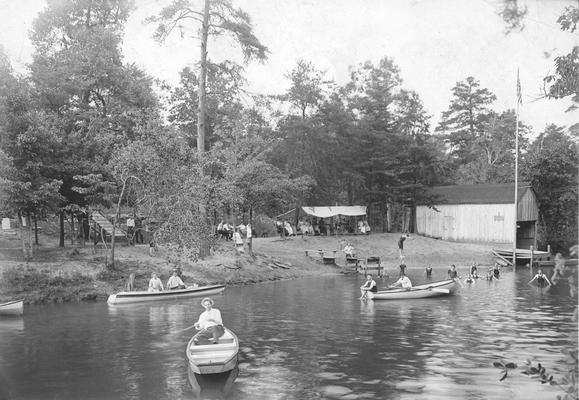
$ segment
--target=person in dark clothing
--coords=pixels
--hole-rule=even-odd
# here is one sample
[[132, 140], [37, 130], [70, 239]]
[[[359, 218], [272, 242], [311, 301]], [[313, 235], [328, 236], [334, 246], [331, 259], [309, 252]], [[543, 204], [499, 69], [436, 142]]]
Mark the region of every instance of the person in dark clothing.
[[532, 284], [532, 282], [536, 281], [539, 288], [543, 288], [547, 286], [551, 286], [551, 283], [547, 277], [542, 271], [543, 270], [539, 269], [536, 275], [527, 283]]
[[427, 266], [425, 269], [425, 272], [427, 280], [433, 279], [432, 278], [432, 268], [431, 266]]
[[449, 279], [453, 279], [458, 278], [458, 274], [456, 270], [456, 267], [453, 263], [447, 273]]
[[500, 267], [498, 263], [495, 263], [493, 270], [492, 271], [494, 280], [495, 279], [499, 279], [500, 277]]
[[405, 264], [400, 264], [399, 269], [400, 267], [399, 276], [400, 277], [402, 276], [406, 274], [405, 273], [406, 265]]
[[135, 215], [134, 219], [135, 225], [135, 240], [136, 244], [140, 244], [144, 243], [142, 220], [139, 216]]

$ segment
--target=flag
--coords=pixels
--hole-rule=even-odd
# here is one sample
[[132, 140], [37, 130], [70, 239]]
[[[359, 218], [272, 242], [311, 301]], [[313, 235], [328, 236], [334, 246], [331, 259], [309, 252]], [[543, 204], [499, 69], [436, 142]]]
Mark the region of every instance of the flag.
[[520, 81], [519, 76], [519, 70], [517, 70], [517, 103], [522, 105], [522, 98]]

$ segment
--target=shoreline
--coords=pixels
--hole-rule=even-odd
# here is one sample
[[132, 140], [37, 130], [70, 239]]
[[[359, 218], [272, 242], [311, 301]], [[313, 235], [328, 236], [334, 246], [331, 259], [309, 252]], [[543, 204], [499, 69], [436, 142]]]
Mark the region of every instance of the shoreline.
[[[135, 290], [146, 290], [151, 272], [158, 272], [164, 284], [175, 266], [180, 264], [185, 284], [203, 286], [213, 284], [225, 284], [231, 286], [238, 286], [315, 276], [336, 275], [348, 271], [345, 266], [345, 256], [341, 249], [347, 240], [356, 248], [358, 259], [368, 255], [381, 257], [385, 275], [397, 274], [399, 263], [397, 241], [400, 233], [374, 233], [370, 235], [326, 236], [305, 237], [294, 236], [283, 239], [278, 237], [254, 238], [253, 243], [254, 258], [246, 254], [236, 255], [232, 242], [218, 241], [212, 255], [195, 263], [180, 263], [165, 259], [166, 254], [161, 250], [155, 258], [148, 255], [148, 245], [127, 246], [124, 242], [115, 248], [115, 271], [104, 268], [104, 252], [91, 246], [59, 248], [53, 237], [43, 235], [35, 254], [35, 259], [27, 263], [19, 259], [18, 237], [0, 235], [0, 302], [23, 298], [27, 304], [92, 301], [106, 301], [109, 295], [124, 290], [130, 274], [135, 273]], [[431, 264], [436, 269], [449, 267], [453, 263], [460, 269], [475, 262], [481, 267], [493, 264], [489, 244], [449, 242], [418, 236], [414, 236], [405, 243], [406, 258], [403, 260], [409, 271], [418, 271]], [[336, 256], [336, 265], [324, 264], [319, 254], [320, 249], [330, 256]]]

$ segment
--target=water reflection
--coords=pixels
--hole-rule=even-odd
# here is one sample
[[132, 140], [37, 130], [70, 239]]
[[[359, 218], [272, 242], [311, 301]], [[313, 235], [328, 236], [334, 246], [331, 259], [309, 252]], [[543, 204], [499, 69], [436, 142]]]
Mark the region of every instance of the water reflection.
[[[457, 296], [407, 301], [360, 301], [358, 289], [364, 278], [360, 275], [315, 278], [227, 289], [219, 305], [225, 324], [238, 335], [240, 342], [240, 364], [234, 378], [219, 383], [191, 381], [184, 349], [194, 331], [188, 328], [196, 321], [200, 311], [197, 301], [108, 307], [104, 304], [63, 305], [30, 307], [24, 318], [0, 324], [0, 398], [25, 399], [179, 399], [202, 398], [253, 399], [367, 398], [382, 399], [502, 399], [555, 398], [557, 393], [553, 387], [541, 385], [518, 373], [499, 383], [500, 373], [491, 365], [498, 357], [521, 364], [527, 357], [534, 357], [556, 374], [564, 374], [570, 365], [560, 350], [577, 342], [577, 323], [571, 320], [577, 299], [555, 292], [539, 293], [527, 284], [528, 272], [502, 272], [500, 281], [478, 281], [461, 289]], [[421, 269], [411, 279], [418, 285], [426, 279]]]
[[191, 386], [194, 399], [226, 399], [230, 395], [236, 379], [239, 373], [238, 367], [236, 367], [232, 370], [221, 374], [201, 375], [196, 374], [188, 367], [188, 378]]

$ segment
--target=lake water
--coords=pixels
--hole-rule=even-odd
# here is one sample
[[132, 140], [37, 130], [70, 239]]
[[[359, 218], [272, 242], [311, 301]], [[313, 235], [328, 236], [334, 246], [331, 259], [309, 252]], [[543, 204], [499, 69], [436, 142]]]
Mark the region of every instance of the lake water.
[[[228, 383], [191, 381], [184, 352], [193, 330], [183, 330], [193, 324], [202, 310], [198, 298], [182, 303], [162, 303], [151, 305], [108, 306], [102, 303], [29, 306], [23, 319], [0, 319], [0, 399], [187, 399], [200, 398], [265, 399], [554, 399], [560, 390], [537, 382], [521, 373], [524, 360], [534, 357], [556, 376], [564, 374], [571, 364], [560, 350], [577, 342], [577, 322], [572, 319], [577, 300], [564, 291], [543, 293], [527, 285], [529, 273], [522, 271], [504, 272], [500, 281], [489, 283], [484, 281], [462, 288], [457, 295], [445, 298], [405, 301], [360, 301], [358, 288], [363, 282], [363, 275], [340, 275], [229, 288], [215, 299], [227, 326], [238, 334], [241, 352], [237, 379]], [[503, 381], [493, 362], [501, 358], [517, 363], [519, 368]], [[415, 285], [423, 281], [422, 271], [409, 271]], [[443, 278], [443, 270], [434, 279]]]

